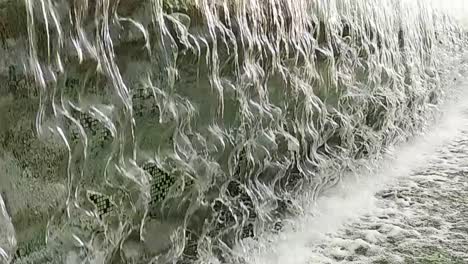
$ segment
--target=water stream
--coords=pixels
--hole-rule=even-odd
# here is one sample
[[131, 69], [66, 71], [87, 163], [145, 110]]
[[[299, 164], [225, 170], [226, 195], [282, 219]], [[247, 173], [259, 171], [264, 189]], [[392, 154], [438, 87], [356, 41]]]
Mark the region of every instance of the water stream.
[[[35, 0], [13, 1], [0, 1], [0, 77], [3, 81], [0, 87], [0, 235], [0, 262], [12, 263], [246, 263], [257, 257], [248, 246], [275, 233], [284, 233], [290, 219], [304, 214], [325, 195], [364, 170], [372, 170], [391, 148], [418, 136], [436, 121], [448, 96], [454, 93], [466, 64], [467, 33], [456, 19], [432, 6], [429, 1], [389, 0], [374, 1], [334, 0], [141, 0]], [[311, 251], [327, 257], [334, 255], [315, 249]]]
[[466, 169], [468, 164], [466, 142], [467, 138], [468, 120], [466, 89], [468, 83], [464, 81], [458, 85], [458, 91], [464, 91], [455, 95], [456, 99], [444, 105], [442, 115], [421, 135], [388, 151], [381, 160], [375, 163], [373, 168], [364, 170], [354, 177], [349, 177], [338, 185], [325, 193], [315, 202], [304, 201], [305, 207], [304, 213], [286, 220], [287, 225], [281, 233], [267, 235], [258, 240], [244, 241], [244, 245], [237, 250], [248, 256], [248, 263], [396, 263], [466, 263], [468, 259], [465, 248], [468, 242], [466, 220], [467, 214], [466, 199], [468, 190]]

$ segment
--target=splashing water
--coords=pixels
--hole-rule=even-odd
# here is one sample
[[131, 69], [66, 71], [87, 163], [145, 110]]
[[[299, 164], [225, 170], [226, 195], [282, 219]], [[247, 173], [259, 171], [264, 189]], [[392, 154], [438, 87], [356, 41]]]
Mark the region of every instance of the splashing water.
[[[10, 86], [1, 89], [0, 107], [13, 113], [0, 131], [2, 148], [6, 154], [0, 159], [13, 167], [5, 174], [2, 195], [10, 205], [0, 207], [0, 221], [8, 230], [9, 242], [0, 241], [0, 257], [26, 262], [30, 259], [61, 263], [242, 263], [245, 259], [234, 250], [246, 238], [280, 230], [285, 216], [296, 214], [305, 208], [300, 202], [304, 195], [314, 202], [319, 195], [342, 180], [343, 176], [364, 166], [364, 160], [376, 159], [389, 147], [421, 130], [435, 113], [454, 77], [452, 73], [464, 61], [461, 55], [467, 43], [465, 33], [449, 16], [432, 9], [428, 2], [388, 0], [376, 1], [236, 0], [180, 0], [110, 1], [26, 0], [1, 8], [5, 29], [2, 68], [9, 67]], [[26, 208], [34, 208], [33, 215]]]
[[[321, 263], [465, 263], [468, 257], [465, 247], [467, 239], [462, 230], [466, 224], [465, 217], [467, 210], [463, 205], [468, 191], [466, 187], [466, 142], [468, 123], [466, 83], [461, 84], [454, 87], [454, 97], [443, 104], [441, 114], [425, 132], [410, 141], [391, 148], [379, 161], [361, 171], [356, 172], [360, 176], [350, 175], [336, 186], [322, 194], [316, 203], [304, 200], [305, 209], [301, 215], [284, 220], [285, 225], [281, 234], [270, 234], [256, 240], [247, 240], [237, 250], [246, 256], [247, 263], [265, 264], [282, 263], [294, 264]], [[460, 253], [465, 261], [442, 260], [443, 254], [440, 248]], [[424, 260], [424, 252], [418, 252], [422, 244], [431, 256], [441, 255], [432, 261]]]

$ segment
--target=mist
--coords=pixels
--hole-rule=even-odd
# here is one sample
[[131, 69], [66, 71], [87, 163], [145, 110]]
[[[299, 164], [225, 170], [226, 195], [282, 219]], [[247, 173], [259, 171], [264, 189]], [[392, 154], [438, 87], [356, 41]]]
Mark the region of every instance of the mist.
[[432, 0], [434, 8], [441, 9], [452, 15], [462, 22], [463, 25], [468, 28], [468, 2], [465, 0], [452, 0], [448, 1], [440, 0]]

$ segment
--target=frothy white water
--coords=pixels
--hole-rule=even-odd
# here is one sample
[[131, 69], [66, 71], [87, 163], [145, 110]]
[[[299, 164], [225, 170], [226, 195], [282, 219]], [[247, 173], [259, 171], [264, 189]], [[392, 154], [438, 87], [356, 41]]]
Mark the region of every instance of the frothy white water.
[[[314, 203], [303, 202], [308, 205], [300, 217], [290, 219], [283, 232], [266, 236], [256, 241], [250, 240], [245, 240], [242, 248], [237, 249], [239, 254], [246, 254], [248, 263], [263, 264], [285, 263], [290, 264], [323, 263], [334, 263], [331, 259], [319, 253], [314, 249], [320, 246], [325, 248], [334, 242], [343, 246], [343, 241], [337, 236], [333, 242], [334, 235], [351, 223], [359, 220], [362, 216], [379, 214], [383, 209], [379, 205], [377, 193], [397, 184], [401, 178], [410, 177], [415, 170], [422, 169], [429, 165], [429, 161], [437, 155], [437, 150], [454, 140], [461, 131], [468, 129], [468, 82], [459, 82], [455, 95], [441, 108], [441, 113], [431, 126], [427, 127], [424, 133], [412, 139], [405, 143], [388, 150], [383, 159], [360, 173], [349, 175], [339, 185], [328, 191]], [[347, 246], [355, 250], [367, 242], [358, 239], [346, 242]], [[367, 240], [372, 241], [373, 231], [370, 231]], [[335, 252], [327, 252], [333, 256]]]

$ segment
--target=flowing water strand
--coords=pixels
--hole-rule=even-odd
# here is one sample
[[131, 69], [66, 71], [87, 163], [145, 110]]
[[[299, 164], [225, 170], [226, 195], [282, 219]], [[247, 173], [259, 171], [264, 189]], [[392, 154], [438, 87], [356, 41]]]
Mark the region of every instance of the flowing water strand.
[[[53, 208], [39, 210], [40, 224], [31, 227], [38, 235], [33, 238], [24, 235], [25, 221], [20, 209], [10, 212], [16, 230], [7, 226], [11, 238], [7, 244], [0, 239], [0, 255], [10, 259], [15, 247], [17, 263], [42, 260], [55, 263], [241, 263], [244, 258], [233, 250], [245, 239], [280, 230], [285, 216], [299, 214], [304, 208], [298, 196], [306, 192], [312, 201], [342, 180], [343, 176], [364, 166], [363, 160], [375, 159], [389, 146], [407, 139], [426, 126], [453, 80], [451, 72], [460, 63], [457, 59], [467, 43], [464, 31], [450, 16], [432, 9], [428, 1], [388, 0], [376, 1], [206, 0], [81, 0], [25, 0], [17, 5], [24, 13], [24, 32], [17, 36], [7, 36], [7, 40], [16, 39], [17, 47], [8, 46], [8, 52], [20, 55], [14, 60], [26, 69], [20, 73], [27, 79], [27, 99], [35, 114], [34, 128], [44, 153], [42, 166], [17, 157], [13, 142], [4, 149], [16, 159], [10, 164], [26, 167], [43, 188], [35, 203], [50, 203], [39, 199], [54, 193]], [[23, 134], [11, 132], [11, 143]], [[11, 125], [11, 131], [20, 131], [21, 126]], [[11, 190], [3, 197], [18, 197]], [[14, 103], [4, 104], [7, 109], [14, 109]], [[8, 182], [18, 184], [22, 177]]]

